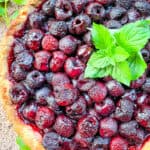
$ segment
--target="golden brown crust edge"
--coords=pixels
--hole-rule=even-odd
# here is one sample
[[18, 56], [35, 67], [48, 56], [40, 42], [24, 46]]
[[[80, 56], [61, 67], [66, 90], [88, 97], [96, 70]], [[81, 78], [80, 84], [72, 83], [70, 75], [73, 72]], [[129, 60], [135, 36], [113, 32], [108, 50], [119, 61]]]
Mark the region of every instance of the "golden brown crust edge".
[[6, 113], [8, 117], [8, 118], [13, 125], [13, 127], [19, 136], [22, 138], [26, 145], [28, 145], [31, 149], [32, 150], [45, 150], [41, 143], [42, 139], [42, 137], [39, 133], [35, 131], [29, 126], [23, 123], [18, 117], [14, 106], [12, 105], [11, 100], [9, 94], [9, 90], [11, 86], [11, 84], [8, 80], [8, 75], [7, 58], [9, 53], [10, 47], [13, 41], [13, 35], [15, 31], [19, 30], [21, 26], [26, 20], [29, 13], [33, 11], [36, 6], [38, 6], [41, 1], [39, 0], [28, 0], [28, 4], [22, 8], [21, 9], [18, 17], [14, 20], [12, 22], [6, 33], [5, 33], [1, 43], [0, 44], [0, 69], [1, 67], [0, 74], [0, 100]]

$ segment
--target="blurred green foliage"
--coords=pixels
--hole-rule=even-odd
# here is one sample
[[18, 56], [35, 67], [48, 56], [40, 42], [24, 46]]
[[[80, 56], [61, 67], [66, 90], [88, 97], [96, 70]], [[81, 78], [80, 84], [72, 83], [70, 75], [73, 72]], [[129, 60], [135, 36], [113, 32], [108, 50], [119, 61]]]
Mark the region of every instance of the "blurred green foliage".
[[20, 11], [16, 10], [11, 14], [9, 14], [8, 9], [8, 5], [12, 3], [13, 3], [19, 6], [21, 5], [25, 5], [26, 4], [26, 0], [0, 0], [0, 17], [3, 21], [4, 19], [5, 24], [8, 26], [10, 24], [11, 20], [12, 20], [16, 18], [18, 16], [19, 12]]

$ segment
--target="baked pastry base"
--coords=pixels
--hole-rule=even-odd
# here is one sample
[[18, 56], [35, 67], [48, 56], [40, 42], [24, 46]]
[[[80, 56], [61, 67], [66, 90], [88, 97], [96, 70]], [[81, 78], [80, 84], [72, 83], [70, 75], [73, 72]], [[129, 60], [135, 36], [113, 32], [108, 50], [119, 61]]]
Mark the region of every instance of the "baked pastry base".
[[30, 147], [31, 149], [32, 150], [45, 150], [43, 146], [42, 145], [42, 137], [39, 132], [37, 132], [34, 130], [28, 125], [24, 124], [24, 122], [18, 118], [17, 113], [15, 107], [12, 103], [10, 98], [9, 91], [12, 85], [10, 81], [8, 79], [8, 65], [7, 58], [13, 42], [13, 37], [14, 33], [20, 29], [26, 20], [28, 16], [28, 14], [32, 12], [35, 8], [37, 6], [42, 2], [39, 0], [28, 0], [28, 3], [23, 8], [22, 7], [18, 16], [15, 20], [13, 20], [9, 27], [7, 31], [4, 35], [1, 43], [0, 44], [2, 47], [0, 51], [0, 100], [5, 110], [9, 120], [13, 125], [13, 127], [19, 136], [23, 139], [24, 143]]

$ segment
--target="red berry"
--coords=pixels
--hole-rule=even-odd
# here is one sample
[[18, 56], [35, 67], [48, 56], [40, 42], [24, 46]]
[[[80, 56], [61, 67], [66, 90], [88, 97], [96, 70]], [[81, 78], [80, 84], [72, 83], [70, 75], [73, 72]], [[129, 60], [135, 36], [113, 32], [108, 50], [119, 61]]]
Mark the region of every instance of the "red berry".
[[64, 65], [64, 68], [67, 75], [72, 78], [77, 78], [84, 70], [85, 66], [86, 65], [77, 58], [73, 57], [69, 57], [66, 61]]
[[44, 13], [40, 12], [37, 12], [35, 11], [29, 15], [29, 23], [32, 29], [33, 28], [37, 28], [37, 29], [42, 27], [43, 22], [46, 20], [46, 15], [45, 17]]
[[103, 19], [101, 18], [103, 18], [105, 14], [105, 10], [103, 6], [100, 4], [96, 2], [92, 2], [94, 3], [90, 3], [86, 8], [86, 14], [87, 14], [95, 21], [99, 21]]
[[88, 92], [89, 96], [93, 99], [94, 102], [98, 103], [102, 101], [103, 101], [107, 94], [107, 90], [105, 85], [103, 83], [99, 82], [97, 82], [96, 85], [91, 88]]
[[17, 65], [19, 64], [14, 61], [11, 65], [11, 75], [16, 81], [20, 81], [25, 79], [26, 78], [27, 72], [23, 69], [19, 66], [21, 65]]
[[16, 84], [15, 84], [10, 91], [10, 93], [11, 101], [15, 104], [21, 104], [26, 101], [27, 101], [29, 97], [27, 89], [24, 87], [26, 86], [24, 86], [20, 83]]
[[35, 57], [34, 66], [37, 70], [42, 71], [48, 71], [49, 69], [49, 60], [50, 62], [51, 54], [49, 52], [45, 51], [40, 51], [36, 53], [35, 52]]
[[50, 25], [49, 26], [49, 32], [53, 35], [57, 37], [64, 37], [67, 33], [67, 26], [66, 22], [62, 21], [52, 21]]
[[142, 126], [148, 130], [150, 130], [150, 106], [144, 106], [141, 108], [139, 108], [136, 114], [136, 121]]
[[25, 107], [23, 110], [23, 116], [27, 119], [31, 121], [35, 121], [36, 112], [37, 110], [37, 104], [36, 103], [32, 103], [26, 106]]
[[54, 73], [52, 77], [51, 81], [52, 79], [51, 83], [53, 87], [57, 86], [61, 86], [61, 87], [65, 85], [63, 84], [69, 84], [70, 82], [70, 81], [66, 74], [64, 73], [56, 73], [55, 74]]
[[121, 99], [118, 103], [115, 111], [115, 115], [114, 113], [116, 119], [123, 122], [127, 122], [131, 120], [133, 115], [134, 109], [134, 103], [130, 101], [125, 99]]
[[64, 85], [62, 86], [64, 87], [60, 87], [58, 91], [56, 90], [54, 94], [55, 94], [55, 99], [58, 105], [61, 106], [67, 106], [73, 103], [77, 99], [78, 95], [78, 90], [75, 88], [74, 88], [72, 84], [66, 84]]
[[60, 38], [59, 45], [59, 49], [65, 53], [65, 54], [69, 55], [74, 53], [78, 45], [78, 40], [74, 37], [70, 35], [68, 35], [66, 36], [61, 39]]
[[87, 0], [72, 0], [71, 2], [73, 9], [74, 12], [78, 14], [82, 11], [85, 6], [87, 2]]
[[91, 24], [91, 19], [88, 15], [81, 13], [83, 14], [81, 14], [77, 16], [73, 19], [71, 20], [68, 27], [69, 27], [69, 31], [70, 33], [79, 35], [85, 33], [87, 30], [87, 26], [88, 28]]
[[115, 137], [113, 137], [110, 142], [110, 150], [128, 150], [128, 144], [126, 140], [119, 136]]
[[41, 129], [43, 129], [51, 127], [55, 120], [55, 116], [54, 112], [50, 109], [46, 107], [40, 107], [37, 111], [35, 119], [36, 125]]
[[105, 118], [101, 120], [100, 121], [100, 127], [99, 132], [100, 136], [105, 137], [110, 137], [114, 136], [117, 132], [118, 128], [118, 125], [116, 120], [112, 118]]
[[59, 51], [55, 51], [54, 53], [53, 51], [53, 57], [50, 62], [50, 68], [52, 72], [56, 72], [61, 71], [61, 70], [63, 67], [65, 61], [67, 57], [63, 52]]
[[33, 89], [36, 88], [40, 87], [45, 81], [45, 79], [44, 75], [40, 72], [36, 70], [32, 70], [34, 71], [29, 72], [26, 78], [26, 82], [29, 87]]
[[66, 137], [70, 137], [74, 132], [74, 126], [71, 120], [67, 117], [63, 115], [59, 115], [56, 119], [54, 126], [55, 131], [60, 135]]
[[72, 16], [73, 12], [72, 11], [72, 7], [70, 1], [66, 0], [57, 0], [55, 8], [55, 16], [57, 20], [64, 20], [68, 19]]
[[44, 50], [51, 51], [58, 49], [58, 40], [53, 36], [49, 34], [45, 35], [42, 41], [42, 47]]
[[106, 84], [108, 91], [111, 96], [117, 97], [123, 95], [125, 91], [122, 85], [118, 82], [114, 80], [110, 80], [112, 81], [108, 81]]
[[81, 118], [85, 113], [86, 115], [86, 102], [84, 98], [82, 97], [80, 97], [77, 101], [73, 103], [73, 104], [66, 107], [66, 112], [69, 117], [74, 119], [78, 119]]
[[25, 51], [26, 51], [26, 47], [25, 46], [21, 41], [17, 40], [16, 40], [13, 47], [13, 52], [16, 57], [17, 55], [17, 54], [21, 53]]
[[79, 56], [79, 57], [82, 61], [86, 63], [88, 60], [92, 52], [92, 47], [87, 44], [79, 46], [77, 52], [77, 56]]
[[[88, 138], [81, 136], [83, 135], [78, 132], [77, 131], [74, 137], [75, 142], [78, 144], [79, 144], [80, 147], [84, 148], [85, 148], [90, 146], [93, 139], [93, 137], [86, 137]], [[79, 150], [81, 150], [83, 149], [79, 148]]]
[[80, 90], [81, 91], [87, 91], [94, 86], [96, 82], [95, 81], [95, 80], [84, 78], [84, 73], [80, 75], [77, 81], [77, 86]]
[[92, 137], [98, 132], [98, 128], [99, 124], [97, 119], [96, 117], [91, 115], [88, 115], [83, 117], [78, 121], [78, 125], [77, 128], [78, 132], [83, 136], [81, 137], [89, 138], [87, 137]]
[[96, 112], [103, 116], [107, 116], [112, 113], [115, 109], [115, 105], [112, 99], [108, 98], [105, 98], [102, 102], [98, 103], [95, 103], [95, 108]]
[[33, 29], [29, 30], [29, 31], [26, 35], [26, 43], [27, 47], [35, 51], [39, 50], [39, 49], [41, 46], [41, 41], [44, 35], [44, 34], [41, 30], [37, 29]]
[[38, 89], [35, 94], [36, 103], [43, 105], [46, 105], [47, 103], [47, 99], [50, 95], [51, 94], [51, 90], [47, 87], [43, 87], [39, 89]]
[[53, 15], [54, 13], [55, 6], [56, 4], [56, 0], [48, 0], [44, 2], [42, 6], [42, 11], [47, 15]]
[[25, 51], [21, 53], [19, 53], [16, 57], [16, 61], [21, 68], [25, 70], [30, 70], [32, 68], [33, 64], [33, 59], [34, 59], [32, 54], [30, 52], [26, 51]]
[[124, 123], [122, 123], [120, 124], [119, 131], [120, 135], [121, 135], [126, 138], [130, 140], [135, 142], [136, 143], [141, 143], [143, 140], [145, 136], [144, 130], [140, 128], [139, 127], [138, 123], [136, 121], [132, 120], [132, 121]]
[[57, 134], [58, 133], [52, 132], [47, 132], [49, 133], [45, 133], [43, 137], [42, 143], [44, 147], [48, 150], [60, 150], [62, 145], [61, 146], [62, 142], [62, 137]]

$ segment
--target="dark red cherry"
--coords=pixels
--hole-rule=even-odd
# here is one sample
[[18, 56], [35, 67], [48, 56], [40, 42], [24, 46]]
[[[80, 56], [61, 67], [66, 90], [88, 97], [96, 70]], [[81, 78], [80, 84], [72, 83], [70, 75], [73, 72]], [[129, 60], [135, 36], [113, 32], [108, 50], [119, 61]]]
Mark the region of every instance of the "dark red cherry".
[[71, 120], [67, 117], [63, 115], [59, 115], [56, 119], [54, 126], [55, 131], [60, 135], [66, 137], [70, 137], [74, 132], [74, 126]]
[[78, 131], [81, 135], [82, 136], [86, 138], [91, 137], [93, 137], [98, 131], [98, 129], [99, 123], [96, 117], [91, 115], [88, 115], [83, 117], [78, 121], [78, 125], [77, 129]]
[[36, 53], [35, 52], [35, 57], [34, 66], [37, 70], [42, 71], [48, 71], [49, 69], [49, 60], [50, 62], [51, 54], [49, 52], [45, 51], [40, 51]]
[[50, 109], [46, 107], [42, 107], [38, 108], [35, 119], [35, 122], [38, 127], [38, 128], [42, 129], [49, 128], [51, 127], [55, 120], [55, 116], [54, 112]]
[[107, 117], [109, 118], [105, 118], [101, 120], [100, 121], [100, 125], [99, 132], [100, 136], [107, 138], [105, 137], [111, 137], [115, 135], [116, 133], [117, 135], [118, 126], [117, 121], [115, 119], [111, 118]]
[[65, 59], [66, 61], [67, 57], [63, 52], [59, 51], [55, 51], [54, 53], [53, 51], [53, 56], [50, 62], [50, 68], [52, 72], [57, 72], [61, 71], [64, 65]]
[[66, 61], [64, 65], [64, 68], [67, 75], [72, 78], [77, 78], [84, 70], [85, 66], [86, 65], [77, 58], [73, 57], [69, 57]]
[[32, 103], [26, 106], [25, 107], [23, 110], [23, 115], [27, 120], [31, 121], [35, 121], [35, 118], [37, 110], [37, 104], [36, 103]]

